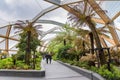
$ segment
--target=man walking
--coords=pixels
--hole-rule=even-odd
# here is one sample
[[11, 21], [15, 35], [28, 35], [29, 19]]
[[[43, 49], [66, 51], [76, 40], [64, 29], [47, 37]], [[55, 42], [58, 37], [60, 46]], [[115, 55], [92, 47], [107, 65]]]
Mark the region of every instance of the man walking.
[[45, 58], [46, 56], [46, 61], [47, 65], [49, 62], [51, 64], [52, 57], [50, 53], [48, 54], [46, 54]]

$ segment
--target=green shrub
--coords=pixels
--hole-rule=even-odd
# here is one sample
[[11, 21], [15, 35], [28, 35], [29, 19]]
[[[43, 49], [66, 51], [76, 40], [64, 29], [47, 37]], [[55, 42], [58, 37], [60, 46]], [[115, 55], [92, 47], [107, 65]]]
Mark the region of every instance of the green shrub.
[[19, 60], [23, 61], [25, 58], [25, 52], [19, 51], [18, 51], [16, 55], [17, 60]]
[[106, 69], [101, 69], [101, 67], [98, 71], [99, 74], [108, 80], [113, 80], [114, 78], [114, 74], [108, 70]]
[[29, 67], [28, 65], [24, 65], [23, 68], [24, 69], [26, 70], [30, 68]]
[[[0, 60], [0, 69], [16, 69], [20, 70], [21, 69], [26, 69], [24, 70], [28, 69], [32, 69], [32, 66], [29, 66], [24, 63], [24, 61], [18, 60], [17, 59], [15, 66], [13, 63], [13, 59], [11, 58], [8, 58]], [[35, 68], [36, 70], [40, 70], [41, 69], [40, 64], [42, 58], [41, 57], [37, 57], [39, 58], [36, 58], [36, 67]], [[31, 61], [31, 63], [32, 63], [32, 62]]]
[[36, 70], [40, 70], [41, 69], [40, 64], [36, 64], [35, 69]]
[[108, 66], [106, 65], [104, 65], [99, 68], [92, 66], [87, 65], [90, 63], [87, 61], [79, 61], [73, 60], [73, 61], [66, 59], [59, 59], [62, 61], [66, 63], [68, 63], [72, 65], [78, 66], [83, 68], [91, 70], [98, 73], [99, 74], [107, 80], [120, 80], [120, 70], [118, 70], [118, 68], [112, 65], [110, 65], [110, 71], [108, 70]]
[[69, 53], [68, 55], [67, 50], [68, 50], [72, 47], [68, 45], [65, 46], [61, 47], [58, 51], [58, 53], [57, 58], [60, 59], [68, 59], [69, 57]]
[[11, 58], [8, 58], [0, 60], [0, 69], [9, 69], [13, 67], [12, 59]]
[[107, 80], [120, 80], [120, 72], [115, 66], [111, 65], [111, 70], [110, 72], [107, 68], [107, 65], [104, 65], [99, 68], [91, 67], [91, 70], [96, 72], [102, 76]]
[[89, 69], [88, 62], [82, 62], [78, 61], [76, 64], [76, 66], [78, 66], [84, 68]]
[[26, 64], [21, 61], [17, 61], [16, 63], [16, 67], [18, 68], [15, 69], [24, 69], [24, 65]]

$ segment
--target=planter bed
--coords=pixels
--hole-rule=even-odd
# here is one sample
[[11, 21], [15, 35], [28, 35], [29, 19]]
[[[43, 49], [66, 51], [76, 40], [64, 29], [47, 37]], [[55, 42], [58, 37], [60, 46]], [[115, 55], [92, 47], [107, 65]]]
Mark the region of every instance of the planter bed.
[[57, 61], [60, 63], [66, 66], [79, 73], [87, 77], [92, 80], [107, 80], [103, 78], [103, 77], [96, 73], [92, 71], [88, 70], [75, 66], [65, 63], [64, 63], [60, 61]]
[[45, 75], [45, 69], [41, 61], [41, 70], [22, 70], [8, 69], [1, 69], [0, 72], [0, 76], [9, 76], [22, 77], [44, 77]]

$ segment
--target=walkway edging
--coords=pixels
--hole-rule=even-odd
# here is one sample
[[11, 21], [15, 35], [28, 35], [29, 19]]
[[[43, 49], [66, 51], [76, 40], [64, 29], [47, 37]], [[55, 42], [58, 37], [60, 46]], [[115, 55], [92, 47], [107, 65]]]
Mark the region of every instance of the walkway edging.
[[56, 61], [64, 65], [77, 72], [83, 75], [92, 80], [107, 80], [103, 78], [103, 77], [96, 73], [92, 71], [88, 70], [75, 66], [65, 63], [64, 63], [60, 61]]

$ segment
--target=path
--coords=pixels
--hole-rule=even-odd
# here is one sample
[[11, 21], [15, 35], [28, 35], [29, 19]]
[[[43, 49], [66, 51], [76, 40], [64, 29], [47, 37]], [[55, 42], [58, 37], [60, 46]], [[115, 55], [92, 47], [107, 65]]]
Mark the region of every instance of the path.
[[82, 75], [72, 70], [65, 66], [64, 66], [61, 64], [57, 62], [53, 61], [52, 64], [48, 64], [44, 63], [45, 64], [46, 74], [46, 80], [91, 80]]
[[43, 78], [31, 78], [17, 77], [8, 77], [0, 76], [0, 80], [91, 80], [82, 75], [76, 72], [61, 64], [55, 61], [52, 62], [52, 64], [46, 64], [45, 60], [44, 62], [43, 60], [44, 67], [45, 65], [46, 72], [46, 76]]

